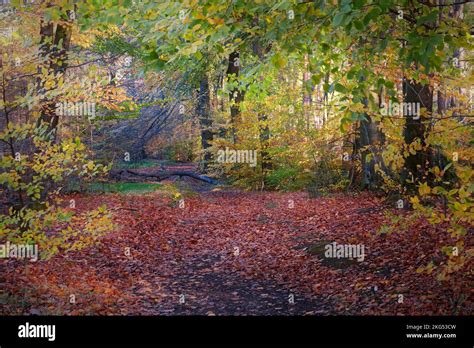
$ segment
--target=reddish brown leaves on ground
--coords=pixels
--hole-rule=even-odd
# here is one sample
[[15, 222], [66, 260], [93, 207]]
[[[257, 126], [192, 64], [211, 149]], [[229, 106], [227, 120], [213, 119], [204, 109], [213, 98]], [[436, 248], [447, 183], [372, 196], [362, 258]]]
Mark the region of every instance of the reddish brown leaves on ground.
[[[367, 194], [352, 196], [338, 195], [310, 200], [306, 193], [246, 193], [227, 191], [202, 193], [199, 197], [185, 199], [185, 208], [180, 208], [158, 193], [140, 196], [130, 195], [75, 196], [77, 209], [85, 210], [104, 204], [113, 209], [117, 229], [101, 239], [99, 244], [76, 253], [58, 256], [46, 262], [30, 263], [26, 271], [20, 261], [6, 261], [6, 292], [11, 295], [1, 314], [138, 314], [149, 315], [200, 314], [204, 315], [371, 314], [431, 315], [436, 314], [472, 314], [471, 284], [467, 280], [467, 270], [456, 273], [448, 282], [437, 282], [432, 275], [415, 273], [418, 267], [443, 257], [439, 249], [450, 242], [446, 230], [434, 228], [424, 221], [418, 221], [407, 231], [397, 231], [389, 235], [379, 235], [375, 232], [383, 224], [385, 208], [380, 200]], [[363, 262], [353, 260], [346, 263], [328, 262], [320, 252], [328, 242], [365, 245], [365, 258]]]

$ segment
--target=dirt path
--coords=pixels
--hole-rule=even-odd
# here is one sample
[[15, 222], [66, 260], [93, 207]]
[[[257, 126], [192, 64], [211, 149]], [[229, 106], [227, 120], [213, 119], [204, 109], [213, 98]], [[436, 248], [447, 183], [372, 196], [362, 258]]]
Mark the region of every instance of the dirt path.
[[[104, 237], [101, 242], [82, 251], [56, 257], [49, 261], [31, 265], [28, 276], [22, 273], [20, 265], [9, 261], [6, 274], [6, 291], [13, 296], [0, 312], [7, 313], [63, 314], [192, 315], [283, 315], [374, 314], [438, 314], [469, 313], [472, 309], [472, 301], [467, 300], [458, 306], [454, 300], [463, 294], [468, 298], [469, 288], [460, 271], [451, 285], [437, 282], [432, 276], [416, 273], [416, 268], [425, 263], [428, 255], [435, 255], [446, 242], [446, 234], [434, 233], [426, 223], [419, 223], [409, 236], [401, 232], [379, 237], [376, 232], [384, 220], [381, 200], [366, 194], [357, 196], [338, 195], [310, 200], [306, 193], [285, 193], [221, 191], [217, 190], [186, 197], [182, 208], [159, 192], [146, 195], [124, 195], [76, 196], [76, 206], [86, 210], [101, 204], [124, 208], [114, 215], [118, 229]], [[347, 263], [329, 262], [322, 256], [321, 245], [333, 242], [365, 245], [366, 257], [362, 262], [351, 261]], [[19, 307], [14, 295], [22, 288], [28, 288], [28, 299]], [[71, 294], [77, 299], [74, 305], [69, 301]], [[398, 302], [400, 293], [405, 297], [402, 303]]]
[[[178, 304], [173, 303], [171, 308], [163, 309], [165, 313], [204, 315], [285, 315], [324, 313], [328, 315], [334, 307], [331, 300], [324, 300], [317, 296], [310, 297], [297, 288], [293, 288], [287, 281], [264, 276], [269, 265], [264, 262], [260, 265], [254, 264], [251, 272], [246, 265], [253, 253], [262, 253], [256, 245], [258, 240], [253, 241], [249, 232], [256, 228], [264, 228], [267, 222], [265, 216], [250, 210], [239, 216], [242, 220], [240, 226], [233, 226], [239, 218], [238, 211], [233, 211], [232, 207], [236, 202], [234, 192], [202, 194], [201, 198], [207, 202], [207, 208], [200, 207], [190, 208], [193, 213], [177, 220], [177, 229], [184, 227], [191, 237], [191, 245], [179, 249], [180, 258], [174, 259], [174, 271], [166, 283], [167, 292], [174, 294], [172, 302], [178, 297]], [[264, 261], [265, 255], [253, 255], [257, 262]], [[272, 254], [267, 261], [273, 263], [275, 260]], [[227, 202], [224, 206], [220, 204], [222, 198]], [[174, 240], [171, 244], [176, 245], [179, 241]], [[216, 211], [211, 208], [221, 207]], [[157, 315], [164, 312], [158, 310]]]

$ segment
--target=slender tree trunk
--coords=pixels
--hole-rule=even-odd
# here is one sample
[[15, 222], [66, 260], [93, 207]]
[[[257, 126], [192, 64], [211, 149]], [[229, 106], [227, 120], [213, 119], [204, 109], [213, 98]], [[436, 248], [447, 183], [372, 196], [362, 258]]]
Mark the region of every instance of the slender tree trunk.
[[[40, 55], [45, 63], [39, 65], [39, 72], [43, 67], [52, 72], [54, 77], [52, 90], [57, 87], [61, 78], [63, 77], [67, 66], [68, 53], [70, 46], [72, 30], [69, 22], [59, 22], [54, 29], [54, 23], [42, 21], [40, 29]], [[50, 134], [55, 138], [57, 128], [59, 120], [59, 116], [56, 112], [57, 99], [48, 99], [43, 97], [40, 101], [41, 105], [40, 116], [37, 121], [37, 126], [46, 125]], [[47, 92], [45, 89], [44, 82], [39, 77], [37, 84], [39, 93], [43, 95]]]
[[[451, 5], [448, 16], [453, 19], [461, 25], [463, 21], [463, 12], [464, 4], [457, 4], [452, 6]], [[462, 69], [463, 65], [462, 62], [464, 50], [460, 48], [454, 51], [452, 59], [453, 64], [458, 68]], [[456, 108], [460, 106], [460, 102], [453, 96], [451, 96], [449, 104], [449, 108]], [[462, 95], [465, 94], [461, 87], [458, 87], [457, 90], [461, 96]], [[453, 112], [453, 116], [458, 116], [458, 113], [455, 109]], [[462, 120], [463, 116], [459, 116], [459, 120]]]
[[[329, 115], [329, 97], [328, 92], [324, 91], [323, 99], [324, 107], [324, 122], [327, 122]], [[327, 84], [329, 84], [329, 80], [330, 76], [328, 71], [325, 76], [324, 81]]]
[[209, 149], [213, 140], [213, 137], [211, 111], [210, 99], [209, 82], [208, 78], [207, 73], [204, 73], [201, 79], [200, 84], [197, 106], [197, 115], [198, 115], [201, 128], [201, 145], [203, 153], [202, 161], [200, 165], [201, 171], [206, 172], [210, 163], [212, 159], [212, 155]]
[[[231, 131], [234, 144], [238, 142], [238, 133], [237, 135], [238, 126], [241, 121], [241, 110], [240, 105], [244, 99], [244, 92], [240, 90], [241, 89], [237, 86], [231, 90], [229, 98], [230, 102], [231, 128], [232, 126]], [[229, 82], [236, 82], [240, 72], [240, 59], [239, 52], [234, 51], [230, 54], [229, 59], [227, 73], [227, 78]]]
[[259, 130], [259, 137], [261, 149], [262, 165], [262, 170], [265, 172], [272, 169], [272, 163], [271, 158], [269, 154], [268, 149], [270, 137], [270, 132], [268, 122], [268, 118], [266, 114], [258, 112]]
[[305, 55], [304, 59], [303, 82], [303, 111], [306, 123], [306, 130], [309, 132], [311, 119], [310, 120], [311, 115], [312, 95], [311, 90], [308, 85], [310, 83], [311, 75], [309, 71], [309, 60], [308, 55]]

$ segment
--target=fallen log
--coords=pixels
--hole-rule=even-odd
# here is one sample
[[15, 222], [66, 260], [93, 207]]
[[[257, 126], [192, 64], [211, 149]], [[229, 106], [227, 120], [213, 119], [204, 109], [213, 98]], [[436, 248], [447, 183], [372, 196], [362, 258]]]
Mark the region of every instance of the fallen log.
[[143, 177], [148, 177], [155, 178], [155, 180], [160, 181], [164, 180], [172, 176], [178, 176], [182, 177], [185, 176], [208, 183], [214, 185], [218, 183], [217, 181], [209, 177], [191, 172], [183, 171], [173, 171], [171, 172], [163, 171], [148, 173], [136, 172], [138, 171], [127, 169], [123, 169], [116, 172], [112, 172], [109, 174], [113, 177], [121, 178], [125, 174]]

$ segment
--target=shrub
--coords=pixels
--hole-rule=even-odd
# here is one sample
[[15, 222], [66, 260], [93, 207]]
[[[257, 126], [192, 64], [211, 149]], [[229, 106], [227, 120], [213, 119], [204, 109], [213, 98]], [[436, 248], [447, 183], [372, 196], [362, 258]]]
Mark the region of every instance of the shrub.
[[[50, 257], [59, 251], [76, 250], [83, 247], [111, 228], [110, 216], [105, 207], [100, 207], [96, 210], [84, 213], [80, 216], [75, 216], [72, 202], [65, 208], [61, 207], [62, 201], [59, 195], [62, 185], [66, 185], [69, 180], [90, 180], [94, 177], [107, 172], [108, 168], [102, 165], [98, 165], [88, 159], [85, 147], [79, 139], [66, 139], [57, 144], [45, 135], [45, 129], [41, 129], [29, 124], [21, 125], [14, 125], [10, 123], [0, 135], [0, 140], [10, 145], [13, 152], [0, 158], [0, 185], [8, 201], [8, 206], [0, 214], [0, 241], [8, 241], [19, 244], [37, 244], [42, 257]], [[15, 152], [15, 148], [24, 150]]]

